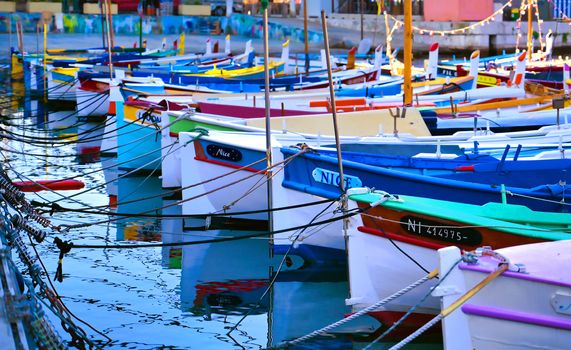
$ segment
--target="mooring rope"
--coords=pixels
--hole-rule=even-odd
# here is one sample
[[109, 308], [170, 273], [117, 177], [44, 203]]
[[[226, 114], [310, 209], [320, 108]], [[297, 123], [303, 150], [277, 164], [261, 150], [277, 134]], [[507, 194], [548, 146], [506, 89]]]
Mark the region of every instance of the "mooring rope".
[[[76, 244], [68, 242], [71, 246], [72, 249], [132, 249], [151, 248], [174, 247], [195, 245], [217, 243], [255, 238], [269, 236], [287, 232], [299, 230], [304, 228], [318, 226], [346, 219], [359, 214], [363, 211], [370, 209], [368, 208], [364, 208], [339, 216], [333, 218], [302, 225], [272, 231], [255, 233], [237, 236], [188, 242], [168, 243], [156, 243], [134, 244], [117, 244], [113, 245], [85, 244]], [[67, 232], [66, 227], [61, 227], [60, 232]]]
[[[294, 240], [290, 244], [287, 251], [282, 258], [279, 265], [277, 270], [274, 274], [268, 285], [265, 290], [259, 298], [255, 306], [250, 308], [246, 314], [242, 316], [240, 320], [230, 328], [230, 329], [226, 334], [229, 336], [233, 331], [237, 329], [240, 324], [255, 310], [259, 307], [262, 301], [272, 288], [276, 281], [285, 264], [290, 253], [298, 239], [301, 235], [308, 227], [303, 227], [297, 234]], [[325, 212], [329, 209], [334, 202], [332, 202], [323, 209], [310, 220], [308, 224], [311, 224]]]
[[[73, 111], [66, 115], [59, 118], [55, 120], [48, 120], [42, 123], [44, 126], [56, 123], [61, 122], [75, 115], [79, 114], [79, 112], [91, 107], [91, 103], [81, 108], [77, 108]], [[90, 100], [86, 100], [81, 102], [77, 104], [77, 106], [91, 102], [95, 103], [99, 100], [99, 104], [93, 109], [99, 108], [104, 102], [105, 104], [105, 99], [106, 95], [97, 95]], [[21, 125], [9, 123], [2, 123], [6, 125], [15, 127], [22, 130], [34, 131], [38, 131], [38, 129]], [[59, 112], [60, 111], [47, 111], [46, 116]], [[34, 111], [31, 111], [32, 114], [36, 114], [39, 112], [39, 108]], [[68, 127], [76, 126], [79, 123], [76, 123]], [[22, 118], [13, 118], [12, 120], [19, 120]]]
[[[196, 195], [192, 197], [188, 198], [160, 207], [160, 209], [164, 209], [190, 201], [229, 187], [246, 180], [254, 176], [257, 176], [266, 171], [273, 168], [279, 166], [290, 158], [294, 158], [306, 152], [306, 150], [303, 150], [281, 161], [274, 164], [268, 168], [257, 171], [247, 176], [206, 192]], [[81, 228], [91, 226], [87, 223], [82, 225], [62, 225], [62, 229], [63, 228], [67, 230], [77, 228]], [[95, 224], [107, 223], [116, 221], [121, 220], [119, 217], [111, 219], [95, 222]], [[142, 212], [143, 214], [158, 210], [155, 208]], [[255, 162], [262, 162], [266, 159], [263, 158]], [[248, 168], [248, 166], [244, 166], [241, 170]], [[55, 201], [56, 202], [62, 200], [62, 199]], [[210, 179], [206, 181], [213, 181]], [[225, 174], [220, 176], [225, 176]]]
[[475, 286], [464, 294], [439, 314], [427, 323], [397, 344], [390, 348], [389, 350], [398, 350], [402, 348], [422, 334], [431, 327], [449, 315], [457, 309], [463, 304], [495, 279], [500, 276], [509, 269], [509, 264], [503, 263], [500, 266]]
[[298, 344], [320, 335], [324, 334], [334, 329], [370, 312], [375, 310], [407, 293], [430, 280], [434, 278], [438, 275], [438, 269], [432, 271], [420, 279], [412, 283], [404, 288], [381, 300], [367, 307], [356, 312], [345, 318], [314, 331], [306, 335], [290, 341], [286, 341], [277, 345], [276, 348], [284, 348]]
[[54, 203], [44, 203], [33, 200], [30, 202], [33, 207], [40, 208], [49, 208], [44, 210], [38, 210], [38, 212], [43, 214], [48, 213], [52, 214], [62, 212], [73, 212], [97, 215], [107, 215], [138, 218], [193, 218], [216, 217], [222, 217], [230, 215], [235, 216], [240, 216], [272, 212], [277, 212], [323, 204], [336, 201], [333, 199], [325, 199], [318, 201], [280, 207], [276, 207], [269, 209], [252, 210], [248, 211], [234, 212], [230, 214], [221, 212], [197, 214], [154, 214], [132, 213], [124, 213], [109, 211], [96, 211], [77, 208], [73, 208], [63, 207]]

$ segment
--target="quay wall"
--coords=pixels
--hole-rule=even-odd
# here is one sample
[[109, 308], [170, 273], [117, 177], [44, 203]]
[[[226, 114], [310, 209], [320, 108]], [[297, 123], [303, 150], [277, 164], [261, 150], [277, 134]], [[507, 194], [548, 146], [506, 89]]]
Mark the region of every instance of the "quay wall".
[[[139, 16], [120, 14], [113, 16], [114, 32], [119, 35], [139, 35], [140, 30], [144, 34], [178, 34], [184, 31], [189, 34], [206, 35], [218, 35], [228, 33], [246, 38], [262, 38], [262, 17], [234, 14], [229, 17], [203, 16], [178, 16], [144, 17], [141, 21]], [[416, 52], [422, 52], [435, 42], [440, 44], [441, 52], [468, 52], [478, 49], [486, 53], [495, 53], [503, 50], [512, 51], [516, 47], [517, 22], [504, 22], [499, 19], [462, 33], [441, 35], [414, 34], [414, 48]], [[0, 33], [16, 32], [16, 21], [21, 21], [25, 33], [36, 33], [38, 25], [43, 19], [48, 22], [50, 32], [71, 33], [101, 33], [102, 23], [99, 15], [68, 14], [0, 13]], [[331, 14], [328, 19], [331, 46], [335, 48], [349, 48], [359, 44], [361, 19], [359, 15]], [[271, 18], [269, 24], [269, 40], [290, 40], [297, 49], [303, 41], [303, 21], [298, 18], [283, 19], [279, 18]], [[555, 34], [555, 54], [571, 54], [571, 24], [546, 20], [541, 26], [543, 36], [550, 28]], [[384, 20], [382, 16], [365, 15], [363, 23], [364, 35], [372, 41], [373, 45], [385, 45], [386, 35]], [[448, 30], [463, 28], [478, 22], [437, 22], [423, 21], [421, 17], [414, 17], [414, 25], [429, 31]], [[323, 36], [318, 18], [311, 18], [308, 34], [311, 49], [322, 48]], [[402, 28], [393, 33], [392, 48], [403, 47]], [[526, 39], [527, 23], [522, 21], [519, 48], [524, 48]], [[533, 23], [534, 31], [539, 31], [538, 24]], [[536, 39], [535, 48], [539, 49], [539, 43]]]
[[[238, 14], [234, 14], [230, 17], [206, 16], [147, 16], [141, 19], [138, 15], [119, 14], [112, 17], [114, 33], [120, 35], [139, 35], [140, 31], [144, 34], [179, 34], [183, 31], [189, 34], [216, 35], [228, 33], [245, 37], [256, 38], [262, 38], [263, 29], [261, 17], [257, 17]], [[16, 32], [16, 22], [21, 21], [24, 32], [31, 33], [36, 33], [38, 24], [46, 19], [48, 23], [50, 32], [71, 33], [101, 33], [103, 26], [100, 15], [70, 14], [57, 13], [47, 17], [39, 13], [0, 13], [0, 33]], [[276, 22], [269, 22], [269, 33], [270, 39], [281, 40], [289, 39], [294, 42], [303, 42], [303, 27], [291, 26]], [[313, 44], [319, 44], [323, 42], [323, 34], [319, 31], [308, 30], [309, 41]]]

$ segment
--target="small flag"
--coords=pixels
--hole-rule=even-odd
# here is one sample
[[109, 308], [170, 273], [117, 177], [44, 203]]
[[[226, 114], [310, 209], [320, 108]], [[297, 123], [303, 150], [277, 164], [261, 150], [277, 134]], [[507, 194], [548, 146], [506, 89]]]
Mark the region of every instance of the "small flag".
[[269, 0], [261, 0], [261, 8], [262, 10], [266, 10], [267, 9], [269, 4]]
[[383, 11], [384, 9], [384, 0], [376, 0], [377, 5], [378, 9], [377, 8], [377, 13], [378, 17]]
[[184, 55], [185, 47], [185, 33], [184, 31], [180, 34], [179, 39], [179, 45], [178, 54], [180, 55]]

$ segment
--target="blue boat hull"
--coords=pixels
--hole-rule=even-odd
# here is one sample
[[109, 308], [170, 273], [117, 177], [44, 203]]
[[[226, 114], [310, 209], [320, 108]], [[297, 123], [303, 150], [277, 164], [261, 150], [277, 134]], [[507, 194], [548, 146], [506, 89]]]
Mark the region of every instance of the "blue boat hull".
[[157, 129], [151, 124], [138, 121], [133, 122], [124, 120], [123, 102], [117, 102], [116, 106], [117, 130], [117, 146], [118, 167], [121, 172], [128, 172], [130, 176], [152, 174], [157, 176], [161, 174], [161, 139], [160, 134], [157, 134]]
[[[547, 181], [537, 185], [537, 178], [521, 179], [534, 172], [531, 168], [524, 176], [506, 176], [510, 171], [488, 174], [491, 179], [491, 183], [478, 183], [470, 182], [476, 180], [482, 182], [475, 173], [458, 173], [449, 175], [449, 177], [457, 176], [457, 179], [442, 177], [420, 175], [343, 160], [345, 182], [348, 188], [367, 186], [397, 194], [412, 195], [481, 205], [490, 202], [502, 202], [501, 184], [506, 184], [506, 191], [512, 194], [508, 199], [509, 203], [524, 205], [536, 211], [560, 212], [568, 211], [567, 207], [559, 202], [571, 194], [571, 190], [565, 184], [565, 171], [544, 178]], [[316, 154], [304, 154], [293, 159], [285, 170], [282, 186], [292, 189], [326, 198], [338, 198], [341, 193], [338, 185], [339, 179], [337, 159]], [[282, 152], [286, 158], [298, 152], [294, 149], [282, 148]], [[517, 187], [521, 185], [531, 185], [535, 180], [536, 186]], [[560, 179], [555, 182], [547, 182], [554, 179]]]

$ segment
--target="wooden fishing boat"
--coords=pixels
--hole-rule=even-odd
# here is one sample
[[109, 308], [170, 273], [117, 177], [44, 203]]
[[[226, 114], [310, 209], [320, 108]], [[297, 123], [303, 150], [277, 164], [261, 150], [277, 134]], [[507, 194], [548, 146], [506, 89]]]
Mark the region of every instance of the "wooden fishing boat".
[[[212, 133], [208, 136], [202, 136], [195, 142], [188, 144], [188, 142], [198, 135], [186, 136], [183, 142], [182, 133], [179, 141], [183, 146], [182, 150], [181, 161], [185, 166], [181, 169], [183, 173], [182, 177], [183, 187], [185, 183], [190, 184], [192, 180], [185, 180], [185, 171], [189, 171], [188, 176], [194, 178], [199, 175], [207, 179], [215, 176], [214, 174], [225, 173], [230, 168], [240, 167], [248, 164], [252, 161], [264, 158], [266, 153], [265, 141], [258, 137], [254, 138], [238, 134], [229, 135]], [[333, 137], [319, 135], [334, 135], [333, 128], [330, 122], [330, 115], [324, 114], [315, 116], [304, 116], [284, 118], [272, 118], [271, 128], [281, 134], [284, 129], [289, 132], [283, 136], [285, 141], [289, 137], [294, 143], [303, 142], [318, 144], [328, 139], [330, 144]], [[375, 135], [381, 124], [387, 128], [395, 122], [388, 111], [379, 111], [356, 112], [344, 113], [339, 119], [339, 125], [348, 140], [356, 140], [358, 136], [369, 135]], [[208, 146], [205, 142], [211, 143], [218, 147], [227, 147], [239, 150], [243, 149], [245, 154], [249, 154], [237, 160], [229, 159], [218, 159], [204, 151]], [[422, 125], [420, 116], [418, 112], [412, 110], [406, 116], [403, 129], [413, 132], [426, 134], [426, 128]], [[234, 211], [242, 211], [241, 204], [256, 207], [263, 206], [263, 202], [253, 201], [243, 201], [235, 207]], [[263, 119], [251, 120], [245, 124], [249, 127], [257, 127], [259, 131], [263, 132]], [[203, 163], [204, 169], [209, 168], [202, 173], [194, 170], [190, 164], [194, 162]], [[250, 175], [252, 169], [245, 169], [236, 173], [236, 178]], [[214, 188], [226, 183], [225, 179], [208, 184]], [[221, 208], [227, 197], [221, 196], [216, 207]], [[194, 189], [191, 196], [190, 191], [185, 194], [190, 197], [199, 194], [199, 189]], [[262, 193], [257, 191], [256, 196], [265, 197]], [[248, 182], [244, 182], [244, 186], [248, 186]]]
[[161, 113], [169, 108], [181, 110], [186, 107], [174, 104], [162, 105], [141, 101], [129, 100], [127, 101], [114, 101], [116, 112], [117, 148], [118, 166], [121, 171], [126, 171], [132, 174], [143, 174], [147, 173], [160, 174], [161, 170], [161, 139], [157, 133], [160, 131]]
[[[566, 164], [558, 170], [552, 171], [544, 178], [532, 176], [541, 165], [550, 168], [554, 164], [550, 160], [544, 161], [517, 162], [510, 163], [529, 175], [525, 179], [515, 176], [517, 172], [501, 172], [502, 165], [477, 174], [465, 172], [457, 172], [445, 175], [429, 176], [410, 173], [383, 167], [374, 166], [343, 159], [345, 173], [348, 178], [347, 188], [357, 187], [361, 184], [377, 188], [383, 188], [391, 192], [413, 195], [423, 195], [435, 198], [475, 204], [501, 201], [502, 183], [506, 186], [505, 190], [512, 194], [510, 203], [525, 205], [535, 210], [555, 212], [565, 210], [566, 206], [560, 202], [570, 190], [565, 184]], [[337, 182], [338, 178], [337, 159], [316, 153], [305, 153], [293, 159], [285, 170], [285, 179], [282, 186], [327, 198], [337, 198], [340, 194]], [[291, 148], [281, 148], [285, 158], [299, 153], [299, 149]], [[486, 168], [485, 164], [479, 164], [474, 169], [479, 167]]]
[[[237, 134], [211, 133], [207, 135], [181, 133], [179, 141], [183, 146], [181, 156], [181, 183], [183, 188], [215, 178], [204, 186], [197, 186], [183, 191], [183, 209], [185, 214], [191, 214], [196, 206], [186, 200], [208, 193], [209, 208], [213, 211], [223, 210], [230, 215], [239, 212], [267, 208], [266, 189], [259, 184], [264, 180], [266, 147], [263, 134]], [[336, 159], [322, 154], [308, 154], [298, 155], [298, 150], [287, 148], [280, 149], [280, 144], [273, 141], [272, 160], [277, 163], [284, 159], [295, 158], [288, 163], [284, 170], [276, 171], [272, 180], [273, 202], [274, 207], [284, 207], [338, 198]], [[464, 201], [479, 200], [484, 202], [502, 199], [499, 186], [502, 182], [523, 187], [508, 189], [518, 192], [552, 194], [545, 186], [541, 186], [543, 180], [534, 181], [534, 176], [513, 177], [521, 180], [532, 181], [527, 183], [512, 183], [505, 177], [510, 171], [502, 173], [502, 161], [495, 161], [486, 167], [482, 164], [464, 167], [460, 165], [453, 170], [445, 170], [444, 161], [439, 164], [440, 169], [426, 169], [431, 160], [438, 163], [438, 159], [424, 159], [418, 158], [414, 160], [424, 164], [414, 172], [434, 172], [434, 177], [386, 168], [379, 168], [380, 173], [386, 171], [392, 174], [402, 174], [405, 178], [412, 176], [410, 182], [406, 181], [401, 186], [408, 191], [415, 190], [418, 195], [426, 190], [418, 181], [429, 178], [443, 185], [433, 192], [444, 198], [455, 193], [450, 186], [462, 184], [459, 188], [466, 190], [477, 188], [488, 193], [485, 198], [473, 193], [464, 192], [454, 197]], [[302, 234], [302, 243], [295, 246], [291, 253], [304, 261], [335, 260], [344, 248], [344, 243], [336, 223], [330, 223], [327, 230], [321, 231], [319, 235]], [[309, 217], [316, 216], [330, 204], [322, 204], [295, 210], [289, 210], [274, 217], [274, 229], [279, 230], [306, 223]], [[373, 181], [354, 171], [353, 167], [347, 165], [356, 163], [345, 159], [344, 164], [348, 166], [346, 174], [351, 187], [369, 183], [373, 186], [384, 186], [390, 177]], [[276, 235], [274, 248], [277, 253], [291, 246], [290, 233]], [[331, 144], [331, 138], [322, 137], [316, 139], [298, 138], [296, 142]], [[562, 174], [555, 171], [547, 171], [555, 177], [550, 179], [555, 185], [549, 188], [556, 190]], [[530, 174], [538, 173], [533, 164], [520, 161], [523, 168], [527, 168]], [[239, 158], [216, 156], [216, 148], [226, 153], [240, 155]], [[460, 169], [483, 169], [484, 173], [455, 171]], [[236, 198], [230, 198], [227, 191], [214, 191], [226, 186]], [[265, 213], [252, 215], [252, 219], [265, 220]], [[387, 148], [394, 152], [399, 147], [388, 142]], [[330, 162], [313, 163], [314, 158], [326, 159]], [[346, 139], [341, 143], [358, 144], [357, 142]], [[487, 178], [491, 182], [487, 185], [480, 182]], [[443, 146], [441, 150], [444, 154], [450, 150]], [[392, 159], [396, 162], [404, 161], [396, 156]], [[241, 200], [236, 200], [241, 194], [248, 194]], [[360, 154], [361, 161], [370, 155]], [[326, 217], [331, 216], [332, 208], [328, 209]], [[433, 143], [431, 153], [438, 148]], [[232, 175], [219, 177], [232, 171]], [[239, 181], [249, 176], [248, 181]], [[518, 201], [524, 197], [513, 197]], [[451, 180], [446, 176], [457, 177]], [[410, 165], [407, 157], [406, 166]], [[307, 162], [306, 157], [313, 159]], [[392, 163], [393, 167], [400, 165]], [[538, 201], [537, 205], [545, 203]], [[363, 148], [369, 147], [364, 143]]]
[[[414, 195], [428, 195], [436, 198], [483, 204], [492, 201], [501, 202], [501, 186], [503, 182], [516, 185], [514, 196], [510, 196], [509, 201], [523, 203], [540, 208], [547, 208], [542, 201], [533, 200], [531, 192], [547, 190], [548, 196], [554, 194], [548, 188], [556, 189], [563, 174], [550, 180], [555, 187], [541, 185], [542, 180], [526, 184], [509, 182], [507, 172], [501, 172], [503, 160], [469, 166], [460, 165], [453, 171], [443, 169], [449, 161], [454, 165], [456, 159], [464, 158], [454, 154], [453, 158], [443, 155], [439, 160], [438, 153], [455, 153], [454, 149], [443, 146], [425, 149], [390, 143], [378, 150], [393, 155], [390, 162], [366, 144], [353, 144], [349, 141], [340, 143], [343, 151], [343, 162], [347, 188], [365, 185], [378, 188], [385, 188]], [[294, 158], [272, 184], [274, 188], [274, 205], [281, 207], [320, 201], [324, 199], [337, 199], [340, 194], [338, 185], [339, 179], [336, 155], [333, 151], [324, 152], [322, 148], [317, 148], [315, 153], [304, 154]], [[334, 256], [331, 252], [344, 249], [344, 240], [338, 233], [341, 229], [341, 223], [330, 223], [327, 230], [321, 231], [319, 235], [302, 234], [296, 252], [304, 259], [313, 259], [316, 255], [323, 259]], [[307, 218], [319, 215], [330, 204], [324, 204], [290, 211], [286, 214], [278, 215], [274, 218], [274, 229], [279, 230], [286, 229], [297, 223], [301, 225]], [[290, 244], [290, 234], [278, 234], [275, 239], [275, 249], [282, 249]], [[274, 151], [273, 159], [286, 159], [299, 153], [295, 150], [283, 148], [280, 152]], [[530, 175], [536, 173], [535, 164], [548, 164], [531, 160], [527, 163], [519, 157], [520, 164], [525, 168], [529, 166]], [[370, 167], [361, 162], [369, 163], [375, 159], [385, 163], [385, 167]], [[488, 169], [482, 173], [463, 173], [461, 169], [469, 170], [473, 168]], [[365, 169], [384, 175], [377, 178], [365, 175]], [[437, 153], [419, 154], [419, 158], [410, 156], [413, 151]], [[565, 210], [566, 206], [550, 203], [556, 205], [551, 210]], [[519, 197], [516, 193], [528, 193], [527, 197]], [[408, 166], [417, 161], [418, 168]], [[515, 177], [532, 180], [532, 176]], [[429, 167], [432, 161], [439, 169]], [[437, 189], [428, 184], [438, 184]], [[467, 188], [478, 189], [474, 193]], [[489, 194], [483, 197], [481, 190]], [[560, 157], [554, 152], [553, 157]], [[542, 159], [540, 155], [534, 159]]]
[[[469, 262], [465, 262], [455, 265], [460, 257], [460, 251], [454, 248], [447, 248], [439, 251], [441, 271], [448, 272], [451, 268], [451, 273], [442, 283], [438, 295], [442, 296], [442, 309], [446, 309], [460, 296], [468, 291], [490, 274], [506, 265], [508, 269], [480, 290], [443, 320], [444, 347], [457, 349], [470, 348], [484, 348], [501, 350], [518, 348], [523, 349], [539, 348], [560, 349], [567, 349], [571, 338], [571, 315], [569, 310], [571, 286], [566, 270], [571, 260], [570, 253], [571, 241], [563, 241], [529, 244], [490, 251], [485, 250]], [[453, 288], [455, 292], [450, 294], [442, 292], [447, 288]]]
[[[457, 246], [467, 252], [482, 246], [501, 248], [522, 244], [569, 239], [568, 229], [571, 224], [571, 214], [537, 212], [523, 206], [501, 203], [489, 203], [480, 206], [420, 197], [404, 196], [391, 196], [384, 191], [350, 190], [351, 207], [361, 208], [364, 212], [350, 221], [348, 240], [351, 297], [348, 301], [355, 312], [388, 296], [420, 278], [438, 265], [437, 249], [448, 246]], [[436, 281], [430, 281], [370, 314], [386, 325], [390, 325], [427, 294]], [[433, 317], [440, 310], [438, 297], [429, 296], [415, 311], [415, 316], [409, 319], [409, 326], [416, 327]]]
[[50, 70], [49, 73], [49, 77], [47, 86], [48, 92], [47, 90], [48, 99], [53, 100], [75, 100], [76, 96], [77, 80], [77, 73], [80, 68], [61, 68], [57, 67]]

